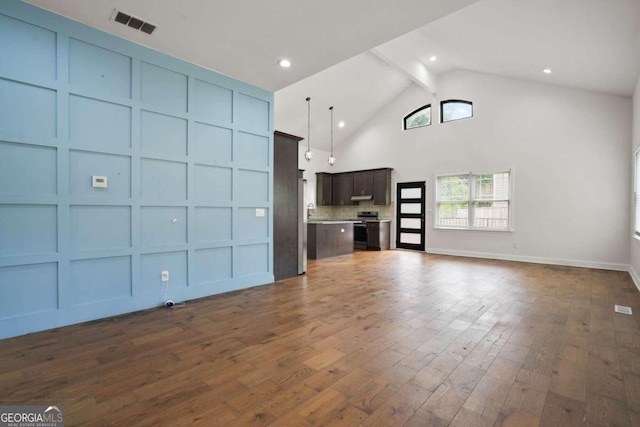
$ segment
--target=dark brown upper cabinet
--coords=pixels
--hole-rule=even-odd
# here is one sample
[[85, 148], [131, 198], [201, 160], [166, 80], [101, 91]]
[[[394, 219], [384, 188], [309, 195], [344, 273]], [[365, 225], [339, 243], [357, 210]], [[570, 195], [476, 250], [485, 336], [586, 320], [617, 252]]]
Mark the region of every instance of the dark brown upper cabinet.
[[316, 198], [316, 206], [329, 206], [333, 205], [333, 174], [327, 173], [317, 173]]
[[325, 173], [317, 173], [317, 206], [344, 206], [357, 205], [359, 200], [373, 200], [374, 205], [389, 205], [391, 202], [391, 168], [383, 168], [379, 169], [367, 170], [339, 173], [335, 174]]
[[334, 190], [333, 197], [333, 205], [338, 206], [347, 206], [357, 204], [350, 199], [353, 195], [354, 187], [354, 174], [350, 172], [346, 172], [333, 175], [333, 186]]
[[373, 197], [374, 205], [389, 205], [391, 202], [391, 173], [392, 169], [386, 168], [385, 169], [373, 170]]
[[358, 171], [354, 173], [354, 196], [373, 196], [373, 171]]

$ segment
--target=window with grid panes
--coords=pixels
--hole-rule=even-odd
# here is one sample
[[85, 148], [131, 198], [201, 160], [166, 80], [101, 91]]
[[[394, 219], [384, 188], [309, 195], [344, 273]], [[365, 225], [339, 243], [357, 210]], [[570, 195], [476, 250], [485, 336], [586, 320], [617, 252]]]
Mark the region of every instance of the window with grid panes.
[[435, 228], [470, 229], [497, 231], [506, 231], [511, 230], [511, 171], [489, 173], [475, 173], [452, 175], [442, 175], [436, 177], [436, 209]]

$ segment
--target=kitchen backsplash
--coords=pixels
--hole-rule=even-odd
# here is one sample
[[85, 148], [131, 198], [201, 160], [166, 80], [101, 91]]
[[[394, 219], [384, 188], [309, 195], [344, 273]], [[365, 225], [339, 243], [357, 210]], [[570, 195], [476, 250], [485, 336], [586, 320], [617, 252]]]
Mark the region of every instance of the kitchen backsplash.
[[360, 201], [359, 205], [347, 206], [318, 206], [314, 209], [310, 211], [310, 219], [356, 219], [358, 211], [377, 211], [380, 219], [393, 219], [395, 208], [394, 202], [389, 205], [374, 205], [372, 201]]

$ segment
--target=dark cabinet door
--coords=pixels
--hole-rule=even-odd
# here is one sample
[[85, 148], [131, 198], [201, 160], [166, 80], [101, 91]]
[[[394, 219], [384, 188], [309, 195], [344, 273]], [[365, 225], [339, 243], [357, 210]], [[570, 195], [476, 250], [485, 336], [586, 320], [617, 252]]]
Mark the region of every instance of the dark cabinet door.
[[333, 182], [332, 175], [327, 173], [317, 173], [316, 196], [316, 205], [321, 206], [329, 206], [332, 204]]
[[373, 171], [363, 171], [359, 172], [354, 172], [354, 195], [356, 196], [373, 195]]
[[334, 174], [332, 178], [332, 205], [337, 206], [342, 205], [342, 190], [341, 186], [342, 182], [342, 174]]
[[366, 226], [367, 226], [367, 249], [372, 250], [386, 250], [390, 249], [390, 222], [368, 222]]
[[351, 200], [353, 193], [353, 173], [340, 173], [333, 175], [333, 184], [332, 204], [335, 206], [346, 206], [354, 204]]
[[374, 205], [389, 205], [391, 201], [391, 169], [382, 169], [373, 171], [373, 197]]
[[340, 194], [339, 205], [346, 206], [356, 204], [350, 200], [354, 193], [354, 173], [344, 173], [340, 175], [339, 183], [340, 187]]
[[367, 232], [367, 249], [379, 249], [380, 245], [380, 223], [373, 222], [369, 222], [366, 224]]

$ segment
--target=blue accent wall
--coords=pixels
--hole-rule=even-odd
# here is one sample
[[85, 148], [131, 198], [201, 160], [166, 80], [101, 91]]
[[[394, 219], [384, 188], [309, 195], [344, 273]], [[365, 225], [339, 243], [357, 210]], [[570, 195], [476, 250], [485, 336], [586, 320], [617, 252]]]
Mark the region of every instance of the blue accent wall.
[[[273, 174], [273, 93], [252, 86], [102, 32], [16, 0], [3, 0], [0, 4], [0, 242], [0, 339], [157, 306], [166, 298], [181, 301], [273, 282], [272, 212]], [[108, 188], [93, 188], [91, 179], [94, 175], [107, 177]], [[170, 282], [161, 282], [162, 270], [169, 270]], [[264, 209], [266, 216], [256, 216], [256, 208]]]

